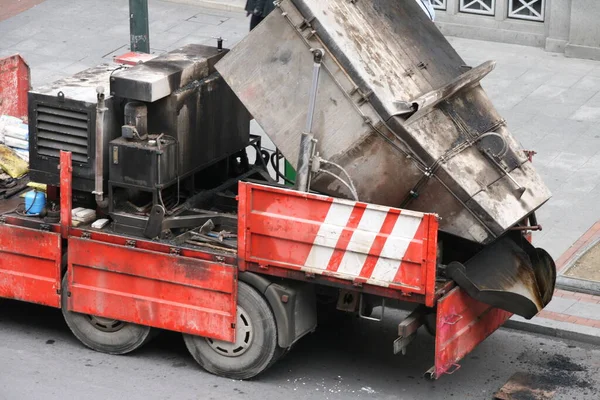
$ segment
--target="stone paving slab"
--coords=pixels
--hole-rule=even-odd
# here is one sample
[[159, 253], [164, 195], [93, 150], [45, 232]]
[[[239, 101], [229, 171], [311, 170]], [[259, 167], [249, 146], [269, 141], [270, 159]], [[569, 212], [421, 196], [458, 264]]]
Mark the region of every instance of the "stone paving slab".
[[600, 345], [600, 296], [556, 290], [553, 299], [547, 307], [530, 320], [515, 315], [503, 326], [510, 328], [528, 331], [534, 333], [574, 340]]

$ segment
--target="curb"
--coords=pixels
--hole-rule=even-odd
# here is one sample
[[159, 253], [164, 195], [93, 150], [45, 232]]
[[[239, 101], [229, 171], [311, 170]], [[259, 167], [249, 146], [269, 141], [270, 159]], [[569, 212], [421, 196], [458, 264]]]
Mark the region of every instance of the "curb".
[[503, 328], [527, 332], [563, 339], [576, 341], [593, 345], [600, 346], [600, 336], [593, 335], [575, 331], [547, 326], [539, 325], [527, 322], [509, 319], [503, 326]]
[[169, 2], [176, 3], [180, 3], [193, 5], [204, 8], [233, 12], [244, 12], [245, 3], [238, 1], [225, 2], [217, 0], [166, 0]]

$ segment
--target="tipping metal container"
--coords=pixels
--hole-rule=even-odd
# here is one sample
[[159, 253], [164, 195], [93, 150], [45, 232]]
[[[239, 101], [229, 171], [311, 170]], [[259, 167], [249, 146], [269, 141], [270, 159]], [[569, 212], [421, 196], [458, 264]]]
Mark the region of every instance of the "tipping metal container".
[[[485, 245], [500, 236], [547, 201], [551, 195], [522, 148], [509, 131], [506, 122], [496, 110], [479, 83], [494, 67], [494, 62], [487, 62], [475, 68], [468, 67], [450, 44], [414, 1], [380, 0], [351, 2], [346, 0], [282, 0], [265, 20], [216, 64], [216, 68], [285, 157], [292, 163], [296, 162], [307, 113], [313, 66], [313, 49], [323, 49], [324, 53], [312, 128], [319, 157], [340, 164], [354, 180], [360, 201], [440, 214], [441, 230]], [[316, 174], [310, 188], [332, 195], [349, 196], [347, 188], [326, 174]]]

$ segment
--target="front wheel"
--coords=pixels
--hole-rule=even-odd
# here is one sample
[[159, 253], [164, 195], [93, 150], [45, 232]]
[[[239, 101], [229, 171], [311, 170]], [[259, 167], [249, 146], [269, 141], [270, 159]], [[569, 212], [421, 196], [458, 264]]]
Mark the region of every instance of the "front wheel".
[[236, 329], [236, 342], [232, 343], [192, 335], [184, 334], [184, 341], [193, 358], [207, 371], [213, 374], [233, 379], [248, 379], [254, 377], [264, 371], [278, 359], [283, 352], [277, 345], [277, 332], [275, 319], [272, 310], [264, 297], [246, 283], [238, 282], [238, 299]]
[[91, 315], [77, 313], [68, 310], [67, 275], [65, 274], [62, 282], [63, 292], [61, 300], [61, 306], [63, 315], [66, 322], [72, 332], [83, 344], [92, 349], [101, 352], [109, 354], [120, 355], [132, 352], [146, 343], [154, 336], [154, 330], [149, 327]]

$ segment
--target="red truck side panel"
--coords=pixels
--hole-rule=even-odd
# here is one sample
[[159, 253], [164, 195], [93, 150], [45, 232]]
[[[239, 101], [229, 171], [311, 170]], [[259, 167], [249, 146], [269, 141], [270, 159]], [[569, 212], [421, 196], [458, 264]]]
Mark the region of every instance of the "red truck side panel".
[[99, 316], [228, 341], [235, 341], [237, 275], [235, 266], [211, 262], [185, 257], [71, 237], [69, 238], [68, 255], [69, 264], [68, 281], [70, 296], [68, 304], [69, 310]]
[[510, 318], [512, 314], [477, 301], [469, 296], [466, 292], [457, 287], [452, 290], [437, 302], [436, 341], [434, 377], [438, 378], [445, 373], [450, 373], [458, 367], [458, 362]]
[[270, 266], [317, 275], [343, 279], [356, 284], [366, 284], [425, 296], [427, 306], [434, 306], [437, 233], [438, 223], [435, 215], [409, 211], [283, 189], [248, 183], [239, 183], [239, 255], [242, 260], [264, 266]]
[[16, 54], [14, 55], [0, 59], [0, 115], [8, 115], [20, 118], [25, 118], [28, 114], [28, 92], [30, 88], [30, 68], [20, 55]]
[[60, 307], [60, 295], [61, 239], [58, 233], [48, 232], [11, 225], [0, 224], [0, 297], [15, 299], [55, 307]]

